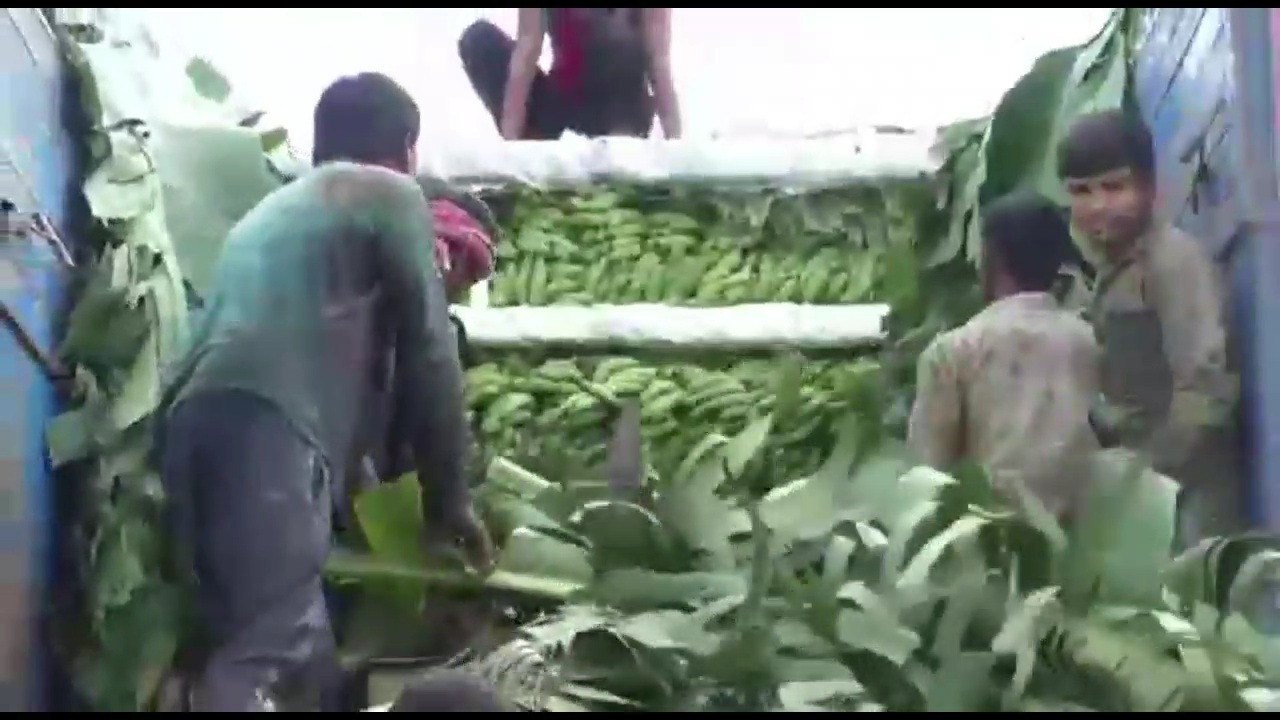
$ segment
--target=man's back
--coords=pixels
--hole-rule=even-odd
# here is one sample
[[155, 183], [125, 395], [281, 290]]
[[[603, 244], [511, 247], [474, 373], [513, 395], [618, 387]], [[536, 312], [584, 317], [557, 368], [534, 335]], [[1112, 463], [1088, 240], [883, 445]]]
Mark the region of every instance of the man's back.
[[[932, 399], [912, 416], [912, 442], [934, 466], [945, 466], [967, 457], [985, 466], [998, 488], [1021, 482], [1055, 513], [1067, 510], [1084, 481], [1084, 463], [1097, 445], [1088, 422], [1088, 411], [1097, 394], [1098, 350], [1090, 327], [1081, 318], [1060, 309], [1050, 294], [1024, 293], [998, 300], [964, 326], [938, 338], [926, 355]], [[929, 426], [956, 428], [951, 435], [933, 430]], [[933, 422], [940, 417], [953, 417], [957, 422]]]
[[269, 195], [231, 230], [221, 256], [213, 290], [187, 355], [180, 364], [166, 396], [171, 405], [203, 392], [232, 390], [253, 394], [277, 406], [307, 439], [316, 443], [333, 460], [349, 450], [354, 423], [377, 368], [386, 364], [378, 357], [391, 343], [388, 328], [377, 322], [381, 286], [375, 234], [380, 213], [395, 211], [380, 196], [404, 184], [421, 194], [412, 180], [378, 168], [334, 162]]

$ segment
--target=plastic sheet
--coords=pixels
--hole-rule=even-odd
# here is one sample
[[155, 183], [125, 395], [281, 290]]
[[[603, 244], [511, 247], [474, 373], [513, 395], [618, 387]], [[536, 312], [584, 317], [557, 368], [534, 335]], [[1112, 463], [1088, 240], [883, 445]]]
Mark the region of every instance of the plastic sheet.
[[[802, 138], [754, 137], [668, 140], [615, 137], [591, 139], [570, 135], [556, 141], [505, 142], [497, 139], [480, 143], [423, 143], [419, 172], [464, 185], [495, 186], [518, 184], [553, 187], [605, 182], [696, 183], [723, 186], [807, 188], [932, 177], [942, 163], [933, 150], [937, 137], [936, 129], [911, 130], [869, 127], [826, 136]], [[131, 8], [58, 8], [61, 22], [93, 24], [110, 32], [113, 61], [109, 69], [122, 79], [104, 112], [110, 120], [134, 119], [187, 127], [232, 127], [259, 113], [234, 95], [215, 102], [196, 93], [185, 70], [185, 57], [163, 54], [143, 15]], [[272, 163], [288, 175], [303, 171], [306, 165], [282, 152], [272, 152]], [[270, 118], [259, 121], [260, 127], [271, 127]], [[131, 47], [132, 52], [116, 52], [120, 47]]]
[[935, 133], [868, 129], [831, 137], [786, 139], [764, 138], [666, 140], [623, 138], [586, 139], [574, 136], [555, 141], [494, 142], [477, 145], [455, 146], [441, 144], [424, 147], [418, 171], [456, 183], [475, 186], [533, 185], [538, 186], [574, 186], [598, 182], [695, 183], [729, 187], [780, 187], [801, 189], [932, 177], [941, 164], [931, 151], [936, 139]]
[[883, 337], [883, 321], [890, 308], [886, 305], [809, 305], [785, 303], [769, 303], [710, 308], [679, 307], [657, 304], [483, 308], [458, 306], [452, 309], [465, 326], [469, 342], [478, 347], [513, 349], [555, 346], [583, 349], [658, 349], [667, 348], [722, 350], [766, 349], [770, 348], [823, 349], [859, 348], [877, 344]]

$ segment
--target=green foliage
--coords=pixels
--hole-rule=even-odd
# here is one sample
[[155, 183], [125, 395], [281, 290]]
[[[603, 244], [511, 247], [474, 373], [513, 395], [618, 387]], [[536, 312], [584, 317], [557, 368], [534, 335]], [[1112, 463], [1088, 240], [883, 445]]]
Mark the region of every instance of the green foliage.
[[[496, 654], [533, 653], [541, 659], [535, 688], [507, 687], [531, 705], [561, 711], [818, 711], [873, 710], [895, 712], [1097, 711], [1102, 712], [1233, 711], [1254, 709], [1277, 688], [1276, 642], [1253, 630], [1245, 618], [1267, 592], [1279, 541], [1261, 537], [1209, 541], [1174, 558], [1175, 485], [1123, 452], [1099, 453], [1089, 474], [1087, 500], [1070, 528], [1063, 528], [1030, 497], [999, 498], [979, 474], [945, 475], [911, 463], [898, 443], [879, 435], [868, 406], [850, 415], [821, 469], [790, 483], [776, 477], [769, 435], [786, 421], [762, 414], [733, 438], [710, 436], [669, 475], [650, 477], [639, 493], [622, 500], [599, 479], [539, 478], [501, 459], [492, 466], [483, 502], [505, 540], [493, 586], [510, 592], [514, 576], [540, 598], [564, 600], [559, 609], [520, 628], [518, 639]], [[378, 534], [404, 532], [389, 513], [361, 518]], [[779, 397], [799, 394], [790, 363], [782, 363]], [[409, 566], [396, 577], [445, 583]], [[402, 491], [391, 485], [367, 496], [391, 499]]]
[[279, 182], [270, 172], [264, 144], [279, 144], [274, 130], [263, 140], [225, 102], [230, 86], [205, 61], [194, 61], [184, 69], [165, 66], [144, 30], [122, 26], [59, 25], [64, 54], [78, 81], [90, 132], [83, 138], [92, 161], [82, 189], [94, 220], [92, 249], [97, 256], [83, 268], [85, 287], [72, 312], [58, 354], [76, 373], [76, 388], [69, 410], [49, 423], [46, 440], [61, 481], [76, 489], [70, 512], [59, 519], [73, 551], [81, 607], [58, 609], [56, 642], [82, 696], [95, 711], [129, 711], [150, 709], [190, 624], [182, 579], [172, 572], [172, 541], [162, 532], [163, 491], [150, 458], [154, 415], [161, 387], [161, 370], [182, 352], [188, 326], [189, 287], [203, 288], [225, 231]]

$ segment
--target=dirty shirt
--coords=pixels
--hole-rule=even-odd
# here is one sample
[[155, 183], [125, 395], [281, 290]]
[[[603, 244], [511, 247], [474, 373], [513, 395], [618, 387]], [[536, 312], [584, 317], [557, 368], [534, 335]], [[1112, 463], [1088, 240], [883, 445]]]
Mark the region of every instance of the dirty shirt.
[[918, 361], [917, 397], [910, 416], [908, 441], [922, 461], [943, 471], [966, 459], [984, 466], [996, 486], [1010, 492], [1018, 485], [1032, 492], [1045, 507], [1059, 516], [1070, 511], [1083, 488], [1088, 458], [1097, 445], [1088, 421], [1088, 411], [1098, 391], [1098, 349], [1091, 327], [1076, 315], [1063, 310], [1049, 293], [1022, 293], [997, 300], [963, 326], [937, 337]]
[[464, 466], [467, 447], [462, 376], [442, 281], [434, 266], [431, 212], [421, 189], [411, 178], [377, 168], [333, 162], [270, 194], [231, 230], [220, 257], [214, 287], [185, 357], [176, 365], [161, 402], [164, 412], [192, 396], [217, 391], [242, 391], [274, 405], [306, 440], [316, 445], [332, 469], [339, 470], [373, 443], [362, 422], [386, 380], [387, 367], [396, 366], [394, 396], [420, 468], [430, 468], [433, 493], [440, 502], [461, 503], [466, 494]]
[[[1099, 261], [1098, 290], [1090, 311], [1092, 321], [1101, 329], [1108, 313], [1152, 311], [1159, 319], [1163, 349], [1173, 385], [1163, 439], [1153, 447], [1157, 466], [1177, 466], [1189, 448], [1199, 445], [1207, 429], [1219, 425], [1236, 392], [1226, 366], [1225, 308], [1220, 279], [1210, 257], [1193, 237], [1167, 224], [1158, 224], [1135, 244], [1132, 255], [1116, 262]], [[1091, 249], [1097, 258], [1104, 258], [1096, 249]]]

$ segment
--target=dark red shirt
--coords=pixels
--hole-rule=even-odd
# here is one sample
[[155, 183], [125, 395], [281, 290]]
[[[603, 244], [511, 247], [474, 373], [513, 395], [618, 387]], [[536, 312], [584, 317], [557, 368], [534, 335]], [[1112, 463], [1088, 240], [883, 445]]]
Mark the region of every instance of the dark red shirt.
[[544, 8], [544, 17], [553, 52], [553, 65], [549, 74], [552, 83], [559, 89], [568, 94], [576, 94], [580, 87], [585, 60], [581, 21], [572, 8]]

